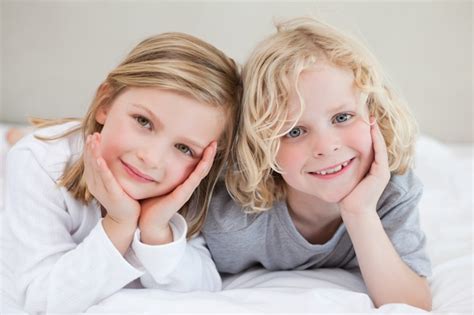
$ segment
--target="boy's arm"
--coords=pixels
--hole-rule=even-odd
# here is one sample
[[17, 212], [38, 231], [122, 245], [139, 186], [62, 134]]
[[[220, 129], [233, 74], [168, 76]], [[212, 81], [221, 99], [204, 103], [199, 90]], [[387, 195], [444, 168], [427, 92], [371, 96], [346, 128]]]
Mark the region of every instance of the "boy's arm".
[[360, 269], [370, 295], [373, 300], [376, 307], [389, 303], [404, 303], [427, 310], [431, 310], [431, 292], [426, 278], [420, 276], [410, 269], [401, 258], [392, 244], [383, 227], [380, 219], [375, 211], [366, 211], [358, 215], [346, 214], [343, 219], [353, 243]]
[[[431, 311], [431, 293], [426, 279], [418, 275], [407, 266], [395, 249], [384, 228], [376, 210], [381, 204], [385, 203], [385, 220], [391, 220], [393, 225], [387, 228], [391, 235], [392, 239], [399, 237], [397, 233], [403, 236], [419, 232], [419, 226], [410, 226], [413, 230], [406, 229], [410, 215], [417, 215], [417, 204], [421, 196], [421, 184], [417, 184], [416, 179], [409, 173], [403, 177], [397, 177], [400, 183], [387, 185], [392, 178], [389, 171], [387, 148], [378, 125], [371, 116], [371, 131], [374, 153], [374, 160], [367, 175], [361, 181], [339, 204], [342, 218], [345, 224], [354, 247], [361, 272], [368, 289], [369, 293], [377, 307], [387, 303], [405, 303]], [[406, 240], [400, 243], [402, 248], [410, 245]], [[382, 203], [383, 193], [390, 197]]]

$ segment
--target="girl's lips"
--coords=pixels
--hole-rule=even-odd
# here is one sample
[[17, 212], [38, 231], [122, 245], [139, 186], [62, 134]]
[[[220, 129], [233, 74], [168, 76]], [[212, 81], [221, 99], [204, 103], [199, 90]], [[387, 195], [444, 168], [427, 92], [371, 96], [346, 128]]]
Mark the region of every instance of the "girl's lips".
[[122, 161], [121, 161], [123, 165], [126, 172], [134, 179], [141, 182], [147, 183], [151, 182], [155, 182], [156, 181], [152, 178], [142, 173], [136, 169], [132, 166]]
[[[342, 167], [342, 169], [334, 173], [322, 175], [323, 174], [318, 174], [315, 172], [309, 172], [310, 175], [315, 177], [319, 179], [329, 180], [334, 178], [345, 173], [352, 165], [352, 163], [355, 158], [353, 158], [348, 161], [349, 163], [345, 166]], [[341, 164], [336, 164], [336, 165], [332, 167], [326, 168], [324, 169], [330, 169]]]

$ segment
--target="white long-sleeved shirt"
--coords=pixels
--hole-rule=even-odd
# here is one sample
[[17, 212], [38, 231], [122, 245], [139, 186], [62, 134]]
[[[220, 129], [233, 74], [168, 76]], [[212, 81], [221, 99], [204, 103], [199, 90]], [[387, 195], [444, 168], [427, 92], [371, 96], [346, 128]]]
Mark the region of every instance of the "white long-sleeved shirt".
[[[125, 286], [158, 288], [176, 291], [203, 290], [218, 290], [222, 287], [220, 277], [201, 236], [196, 237], [186, 242], [187, 225], [183, 217], [177, 214], [170, 221], [174, 238], [172, 243], [156, 246], [151, 246], [140, 242], [140, 232], [136, 231], [131, 247], [124, 256], [119, 253], [104, 231], [98, 202], [92, 202], [87, 205], [77, 200], [63, 187], [58, 187], [57, 182], [67, 164], [79, 157], [83, 148], [83, 142], [78, 132], [67, 137], [46, 142], [29, 135], [12, 148], [8, 154], [6, 166], [5, 215], [5, 237], [11, 244], [12, 251], [4, 258], [13, 270], [18, 299], [27, 312], [81, 312]], [[39, 130], [35, 133], [45, 136], [57, 135], [72, 127], [77, 123], [69, 123]]]

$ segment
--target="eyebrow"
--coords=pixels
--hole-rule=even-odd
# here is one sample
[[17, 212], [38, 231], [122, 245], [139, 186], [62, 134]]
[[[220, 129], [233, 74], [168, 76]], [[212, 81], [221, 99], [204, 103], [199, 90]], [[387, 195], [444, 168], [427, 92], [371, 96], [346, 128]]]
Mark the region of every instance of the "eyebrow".
[[345, 110], [347, 110], [347, 106], [348, 107], [350, 106], [352, 109], [355, 106], [357, 110], [357, 105], [352, 101], [345, 101], [333, 109], [331, 109], [331, 112], [337, 112]]
[[[159, 122], [157, 123], [161, 126], [163, 126], [163, 124], [159, 118], [148, 108], [145, 106], [141, 104], [135, 103], [130, 104], [135, 107], [137, 107], [143, 110], [153, 118], [151, 119], [155, 122]], [[200, 150], [204, 150], [205, 146], [193, 140], [185, 137], [183, 142], [188, 142], [193, 146], [199, 148]]]
[[149, 109], [145, 106], [141, 104], [136, 103], [132, 103], [133, 106], [136, 107], [137, 107], [145, 111], [151, 116], [154, 121], [158, 121], [159, 124], [162, 125], [162, 123], [158, 117]]

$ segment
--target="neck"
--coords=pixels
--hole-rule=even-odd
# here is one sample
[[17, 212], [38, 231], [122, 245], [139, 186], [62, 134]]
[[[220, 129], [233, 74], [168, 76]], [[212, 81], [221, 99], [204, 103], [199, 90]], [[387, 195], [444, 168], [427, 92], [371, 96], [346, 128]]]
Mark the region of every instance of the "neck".
[[322, 244], [328, 241], [334, 234], [342, 222], [338, 205], [335, 203], [329, 203], [314, 196], [297, 191], [288, 189], [287, 198], [287, 202], [289, 213], [295, 226], [302, 236], [311, 243], [316, 244]]

